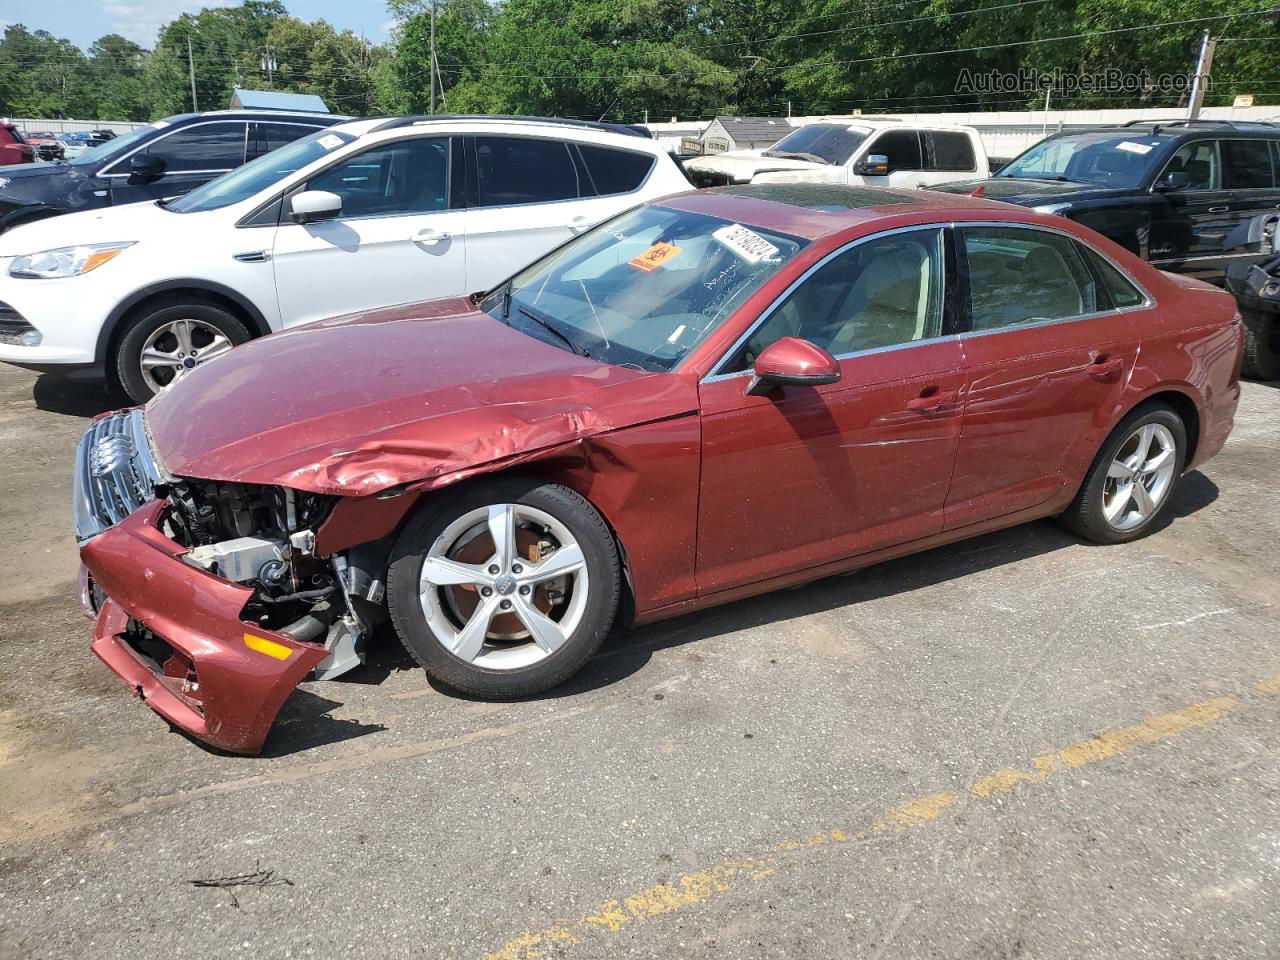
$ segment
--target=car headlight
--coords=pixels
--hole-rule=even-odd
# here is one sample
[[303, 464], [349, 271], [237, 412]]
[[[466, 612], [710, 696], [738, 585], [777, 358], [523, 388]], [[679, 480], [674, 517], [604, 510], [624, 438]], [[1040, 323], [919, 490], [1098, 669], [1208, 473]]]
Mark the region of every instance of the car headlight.
[[10, 265], [9, 276], [16, 278], [45, 279], [73, 277], [87, 273], [106, 263], [131, 246], [133, 242], [78, 245], [58, 248], [16, 257]]
[[1060, 214], [1071, 206], [1069, 202], [1036, 206], [1032, 207], [1033, 212], [1049, 215]]

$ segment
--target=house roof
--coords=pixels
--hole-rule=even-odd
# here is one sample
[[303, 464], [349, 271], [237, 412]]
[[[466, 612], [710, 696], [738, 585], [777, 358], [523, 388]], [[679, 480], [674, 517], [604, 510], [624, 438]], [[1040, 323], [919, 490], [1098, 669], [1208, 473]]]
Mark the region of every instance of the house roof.
[[320, 96], [309, 94], [300, 94], [250, 90], [235, 88], [231, 102], [232, 108], [330, 113], [329, 109]]
[[789, 133], [793, 128], [787, 118], [773, 117], [718, 116], [714, 119], [736, 140], [759, 141], [768, 140], [772, 143]]

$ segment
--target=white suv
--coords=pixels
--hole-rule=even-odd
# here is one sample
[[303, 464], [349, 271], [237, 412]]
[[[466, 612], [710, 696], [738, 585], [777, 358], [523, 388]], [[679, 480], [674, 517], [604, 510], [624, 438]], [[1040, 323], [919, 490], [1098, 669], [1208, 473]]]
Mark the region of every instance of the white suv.
[[404, 117], [343, 123], [271, 152], [179, 198], [76, 213], [27, 224], [0, 235], [0, 360], [40, 370], [116, 378], [135, 401], [143, 401], [192, 369], [250, 338], [308, 321], [375, 307], [486, 290], [570, 237], [643, 201], [691, 188], [676, 162], [657, 142], [628, 127], [562, 120], [486, 117]]

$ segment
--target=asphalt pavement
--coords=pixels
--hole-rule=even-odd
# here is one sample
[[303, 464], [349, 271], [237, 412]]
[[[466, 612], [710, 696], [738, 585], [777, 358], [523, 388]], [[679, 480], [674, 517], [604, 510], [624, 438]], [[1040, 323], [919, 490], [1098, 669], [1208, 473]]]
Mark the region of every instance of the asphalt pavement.
[[1147, 539], [1115, 548], [1085, 545], [1050, 522], [1031, 524], [836, 578], [617, 635], [571, 685], [525, 703], [481, 703], [432, 685], [384, 635], [367, 666], [336, 681], [304, 683], [287, 704], [260, 758], [222, 756], [172, 731], [93, 658], [77, 600], [69, 512], [71, 456], [88, 416], [124, 401], [96, 389], [0, 366], [0, 941], [0, 958], [593, 958], [1274, 958], [1280, 956], [1280, 485], [1280, 385], [1246, 384], [1236, 430], [1223, 453], [1180, 483], [1167, 524]]

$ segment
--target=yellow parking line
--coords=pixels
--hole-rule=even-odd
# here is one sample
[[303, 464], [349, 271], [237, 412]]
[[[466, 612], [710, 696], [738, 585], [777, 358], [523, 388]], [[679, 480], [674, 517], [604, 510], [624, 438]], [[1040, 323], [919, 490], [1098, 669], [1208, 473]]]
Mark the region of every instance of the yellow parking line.
[[[858, 843], [874, 834], [901, 833], [938, 820], [961, 798], [956, 792], [938, 792], [907, 801], [881, 814], [863, 831], [834, 828], [797, 840], [783, 840], [772, 845], [770, 854], [723, 861], [706, 869], [685, 874], [676, 881], [659, 883], [626, 896], [604, 900], [594, 912], [574, 919], [562, 919], [545, 928], [525, 931], [486, 956], [485, 960], [534, 960], [554, 953], [558, 958], [588, 935], [598, 932], [616, 934], [631, 926], [710, 900], [748, 882], [759, 881], [775, 875], [775, 866], [785, 855], [822, 846]], [[1030, 770], [1002, 769], [975, 779], [968, 792], [971, 798], [981, 800], [1011, 792], [1021, 784], [1034, 785], [1054, 775], [1104, 761], [1181, 735], [1192, 729], [1212, 726], [1241, 705], [1238, 698], [1227, 696], [1199, 702], [1170, 713], [1153, 716], [1137, 724], [1098, 735], [1032, 759]], [[1280, 695], [1280, 674], [1259, 682], [1254, 689], [1263, 695]]]

